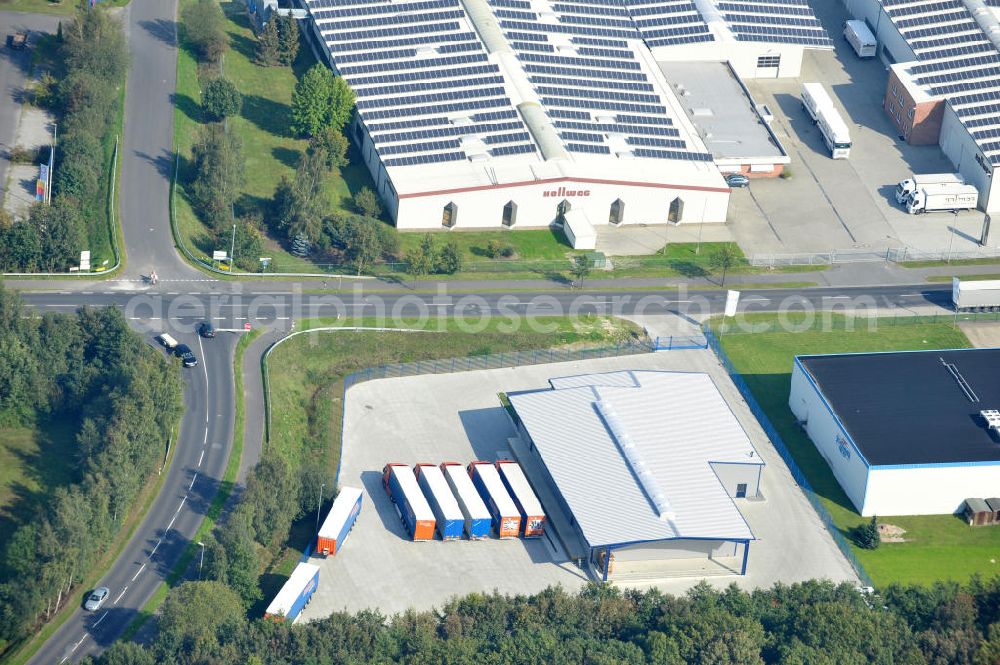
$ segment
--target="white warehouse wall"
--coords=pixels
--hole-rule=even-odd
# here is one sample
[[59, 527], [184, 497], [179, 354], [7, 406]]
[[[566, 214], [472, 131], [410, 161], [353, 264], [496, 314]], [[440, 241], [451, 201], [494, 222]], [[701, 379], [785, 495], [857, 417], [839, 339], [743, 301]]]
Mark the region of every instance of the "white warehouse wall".
[[993, 171], [988, 159], [981, 152], [978, 146], [966, 127], [959, 120], [957, 115], [950, 105], [947, 105], [943, 116], [939, 142], [942, 150], [965, 178], [967, 183], [975, 186], [980, 190], [979, 208], [988, 212], [1000, 211], [1000, 196], [991, 190]]
[[730, 541], [712, 540], [697, 540], [679, 539], [636, 544], [613, 548], [616, 562], [635, 561], [653, 561], [673, 559], [727, 557], [742, 555], [744, 544]]
[[[399, 229], [433, 229], [441, 227], [443, 207], [453, 201], [458, 207], [456, 228], [497, 228], [501, 226], [503, 209], [508, 201], [514, 201], [518, 207], [515, 228], [536, 228], [549, 226], [557, 218], [557, 207], [562, 200], [570, 201], [573, 210], [582, 209], [593, 225], [609, 224], [611, 204], [619, 198], [625, 203], [623, 224], [666, 224], [670, 204], [677, 196], [685, 203], [681, 223], [725, 223], [730, 195], [728, 189], [722, 191], [604, 183], [567, 178], [553, 181], [537, 181], [525, 184], [401, 197], [394, 218]], [[577, 192], [571, 196], [565, 192]]]
[[[797, 77], [800, 73], [804, 47], [793, 45], [729, 41], [715, 41], [705, 43], [655, 47], [650, 49], [656, 62], [693, 62], [697, 61], [720, 62], [729, 61], [739, 76], [744, 79]], [[771, 69], [757, 70], [757, 57], [780, 55], [780, 66], [777, 70]]]
[[[883, 52], [887, 51], [891, 56], [891, 60], [888, 64], [915, 61], [916, 57], [912, 50], [890, 19], [885, 13], [879, 0], [842, 0], [850, 16], [866, 22], [874, 34], [879, 45], [878, 57], [884, 61]], [[842, 25], [840, 34], [831, 35], [833, 39], [842, 38]]]
[[[869, 468], [846, 433], [829, 408], [812, 380], [796, 360], [792, 371], [789, 407], [798, 420], [806, 422], [805, 429], [808, 435], [833, 472], [839, 483], [860, 514], [868, 514], [863, 512]], [[843, 450], [847, 451], [846, 457]]]
[[872, 467], [862, 515], [914, 515], [955, 513], [961, 510], [965, 499], [973, 497], [988, 498], [1000, 495], [1000, 465], [994, 464], [985, 465], [923, 466], [906, 468]]
[[746, 498], [758, 497], [759, 491], [759, 481], [763, 471], [763, 464], [717, 463], [709, 462], [710, 466], [730, 497], [735, 497], [738, 484], [743, 483], [747, 484]]

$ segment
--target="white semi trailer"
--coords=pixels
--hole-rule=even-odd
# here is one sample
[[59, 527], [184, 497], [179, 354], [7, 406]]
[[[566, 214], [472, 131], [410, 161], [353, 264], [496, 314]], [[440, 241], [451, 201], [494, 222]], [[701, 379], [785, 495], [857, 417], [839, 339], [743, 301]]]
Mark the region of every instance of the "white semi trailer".
[[921, 187], [911, 194], [906, 203], [906, 208], [909, 214], [921, 214], [926, 212], [943, 211], [954, 212], [960, 210], [975, 209], [978, 204], [979, 193], [975, 186], [952, 183], [935, 183]]
[[930, 174], [914, 174], [909, 178], [903, 180], [898, 183], [895, 192], [896, 202], [902, 205], [917, 189], [930, 184], [937, 184], [941, 183], [965, 185], [964, 177], [958, 173], [932, 173]]
[[1000, 309], [1000, 280], [963, 280], [954, 276], [952, 294], [953, 304], [956, 311], [989, 310], [995, 310]]
[[819, 128], [825, 143], [833, 159], [846, 159], [850, 156], [851, 142], [849, 130], [822, 84], [815, 82], [807, 82], [802, 85], [801, 100], [804, 108]]
[[845, 24], [844, 35], [845, 39], [849, 42], [859, 58], [868, 58], [875, 57], [877, 49], [877, 42], [875, 37], [864, 21], [860, 20], [848, 20]]

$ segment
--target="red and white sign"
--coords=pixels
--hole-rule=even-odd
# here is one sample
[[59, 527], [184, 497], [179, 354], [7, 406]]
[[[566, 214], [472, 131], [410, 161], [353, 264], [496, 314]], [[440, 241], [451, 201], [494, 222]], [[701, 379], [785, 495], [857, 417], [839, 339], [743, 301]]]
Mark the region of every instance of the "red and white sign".
[[248, 322], [244, 324], [244, 330], [248, 330], [247, 331], [251, 330], [251, 324], [252, 323]]

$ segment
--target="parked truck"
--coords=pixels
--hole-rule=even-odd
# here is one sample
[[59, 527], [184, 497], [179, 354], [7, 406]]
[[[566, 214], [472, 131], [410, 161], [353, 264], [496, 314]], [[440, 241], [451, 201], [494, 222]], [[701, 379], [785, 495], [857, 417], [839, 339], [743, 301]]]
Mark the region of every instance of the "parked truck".
[[935, 183], [922, 186], [912, 193], [906, 203], [906, 208], [909, 214], [919, 214], [937, 211], [954, 211], [973, 209], [978, 206], [979, 193], [977, 188], [973, 186], [954, 183]]
[[546, 516], [540, 502], [525, 475], [522, 468], [517, 462], [508, 460], [501, 460], [496, 463], [497, 469], [519, 512], [521, 519], [521, 535], [527, 538], [542, 536], [545, 528]]
[[866, 23], [861, 20], [849, 20], [845, 22], [844, 36], [845, 40], [851, 45], [859, 58], [870, 58], [875, 57], [877, 50], [877, 41]]
[[445, 479], [453, 493], [464, 518], [464, 528], [466, 537], [472, 540], [481, 540], [489, 537], [491, 526], [491, 515], [468, 474], [463, 466], [456, 462], [443, 462], [440, 467]]
[[1000, 280], [964, 280], [954, 276], [952, 284], [952, 301], [956, 311], [995, 311], [1000, 310]]
[[824, 141], [833, 159], [848, 159], [852, 145], [849, 130], [832, 100], [821, 83], [813, 82], [807, 82], [802, 85], [801, 99], [803, 107], [820, 130]]
[[406, 531], [414, 541], [430, 540], [434, 539], [435, 518], [418, 485], [412, 470], [403, 463], [388, 463], [383, 470], [383, 486], [393, 503]]
[[281, 622], [285, 621], [294, 623], [311, 598], [318, 585], [319, 567], [313, 564], [301, 562], [295, 568], [289, 578], [267, 608], [264, 615], [266, 618]]
[[445, 541], [461, 539], [465, 524], [465, 519], [453, 494], [440, 469], [435, 464], [423, 463], [415, 465], [414, 472], [418, 483], [434, 515], [438, 533], [441, 539]]
[[469, 476], [491, 514], [493, 527], [500, 539], [517, 538], [519, 534], [521, 521], [520, 514], [503, 483], [495, 466], [488, 462], [482, 461], [474, 461], [468, 465]]
[[316, 547], [316, 552], [324, 556], [335, 555], [339, 552], [356, 521], [362, 507], [362, 492], [359, 488], [342, 487], [318, 533]]
[[929, 174], [914, 174], [909, 178], [903, 180], [898, 183], [895, 192], [896, 203], [903, 205], [916, 190], [930, 184], [955, 184], [964, 185], [965, 181], [963, 175], [956, 173], [933, 173]]

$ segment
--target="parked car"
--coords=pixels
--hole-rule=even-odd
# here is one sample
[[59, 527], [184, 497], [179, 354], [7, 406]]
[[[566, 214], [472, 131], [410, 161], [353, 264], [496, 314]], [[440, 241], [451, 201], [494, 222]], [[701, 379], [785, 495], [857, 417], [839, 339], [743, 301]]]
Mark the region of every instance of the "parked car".
[[178, 343], [172, 336], [166, 333], [162, 333], [155, 338], [158, 342], [168, 350], [174, 350], [178, 344]]
[[183, 367], [194, 367], [198, 365], [198, 360], [189, 347], [185, 344], [180, 344], [175, 347], [174, 352], [177, 357], [182, 359]]
[[742, 174], [736, 173], [732, 173], [725, 176], [725, 181], [729, 187], [734, 188], [747, 187], [750, 181], [748, 177]]
[[106, 587], [99, 587], [94, 589], [86, 601], [84, 606], [87, 611], [97, 611], [104, 603], [107, 599], [111, 591]]
[[216, 335], [216, 331], [213, 325], [209, 321], [205, 321], [200, 323], [198, 327], [198, 332], [201, 337], [206, 338], [214, 338]]

